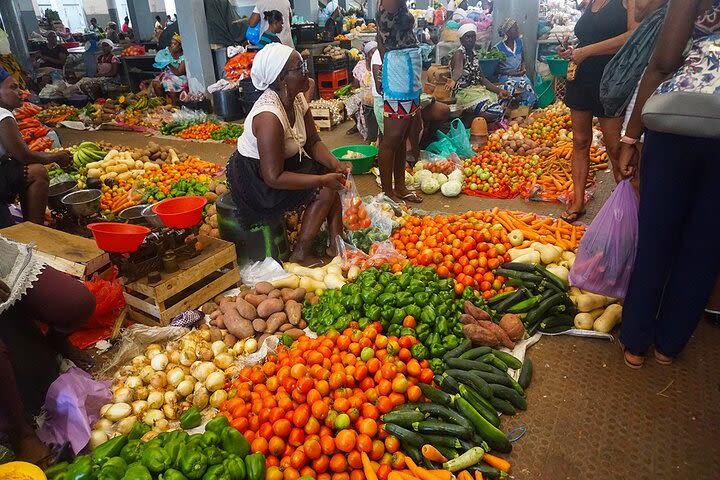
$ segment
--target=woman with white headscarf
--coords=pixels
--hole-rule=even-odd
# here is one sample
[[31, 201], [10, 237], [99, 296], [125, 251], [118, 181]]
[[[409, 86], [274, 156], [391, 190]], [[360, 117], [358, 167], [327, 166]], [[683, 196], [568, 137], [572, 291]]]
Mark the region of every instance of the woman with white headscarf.
[[[243, 134], [238, 138], [237, 149], [227, 164], [227, 176], [239, 223], [245, 228], [266, 224], [289, 212], [306, 207], [301, 227], [291, 260], [306, 265], [316, 264], [318, 260], [311, 255], [312, 245], [323, 223], [327, 220], [330, 240], [342, 234], [341, 205], [338, 191], [344, 188], [350, 165], [338, 161], [321, 141], [313, 118], [303, 94], [309, 87], [306, 64], [297, 51], [280, 43], [273, 43], [264, 47], [254, 58], [251, 76], [254, 86], [264, 92], [255, 103], [245, 121]], [[335, 256], [335, 250], [332, 245], [327, 251], [328, 255]]]
[[522, 39], [520, 37], [518, 23], [513, 19], [507, 19], [499, 29], [499, 34], [505, 39], [496, 44], [496, 48], [506, 56], [505, 60], [501, 61], [497, 68], [498, 80], [503, 83], [512, 82], [517, 92], [522, 92], [517, 95], [521, 105], [532, 106], [537, 99], [524, 64], [525, 62]]
[[458, 108], [462, 109], [465, 113], [470, 112], [475, 116], [480, 116], [490, 121], [496, 121], [502, 118], [511, 98], [511, 92], [495, 85], [484, 76], [479, 61], [479, 56], [475, 49], [476, 45], [476, 26], [472, 23], [465, 23], [459, 28], [458, 33], [461, 45], [453, 55], [450, 64], [452, 72], [451, 77], [452, 95], [456, 97]]

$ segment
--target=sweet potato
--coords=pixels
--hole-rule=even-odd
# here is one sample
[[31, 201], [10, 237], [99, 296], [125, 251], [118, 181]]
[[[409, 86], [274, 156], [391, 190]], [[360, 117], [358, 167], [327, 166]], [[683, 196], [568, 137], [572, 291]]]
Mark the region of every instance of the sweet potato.
[[288, 330], [284, 333], [288, 335], [295, 340], [304, 335], [304, 331], [302, 330], [297, 328], [293, 328], [293, 329]]
[[496, 324], [491, 321], [479, 321], [478, 324], [483, 327], [491, 331], [497, 338], [501, 344], [510, 349], [514, 349], [514, 344], [510, 338], [504, 330], [500, 326]]
[[237, 344], [238, 339], [233, 335], [229, 333], [225, 335], [224, 339], [223, 339], [225, 344], [229, 347], [231, 347], [235, 345], [236, 342]]
[[511, 341], [517, 341], [523, 338], [525, 332], [525, 328], [519, 315], [515, 314], [506, 314], [500, 319], [499, 325], [507, 334]]
[[275, 333], [283, 324], [287, 322], [287, 315], [283, 312], [277, 312], [270, 315], [266, 322], [266, 326], [265, 331], [267, 333]]
[[255, 284], [255, 292], [260, 295], [266, 295], [276, 289], [274, 288], [270, 282], [259, 282]]
[[222, 339], [222, 334], [219, 328], [218, 328], [214, 326], [210, 327], [210, 341], [213, 342], [217, 341]]
[[247, 319], [253, 319], [257, 317], [257, 311], [255, 307], [250, 303], [246, 300], [241, 298], [237, 298], [236, 303], [236, 307], [241, 316]]
[[210, 320], [210, 324], [222, 329], [226, 328], [224, 321], [224, 316], [221, 314], [216, 317], [217, 318]]
[[297, 325], [301, 318], [301, 311], [302, 307], [297, 301], [290, 299], [285, 305], [284, 310], [288, 317], [289, 321], [292, 325]]
[[466, 300], [464, 304], [464, 313], [471, 315], [478, 320], [487, 321], [491, 321], [489, 314], [483, 310], [476, 306], [470, 301]]
[[212, 300], [219, 305], [223, 300], [234, 301], [235, 301], [235, 297], [231, 296], [226, 296], [222, 294], [218, 295]]
[[467, 325], [476, 323], [478, 321], [472, 315], [465, 313], [467, 314], [462, 314], [459, 319], [459, 321], [463, 324]]
[[215, 310], [209, 314], [211, 320], [216, 318], [221, 315], [221, 311], [219, 310]]
[[294, 328], [292, 324], [288, 323], [286, 323], [282, 325], [281, 326], [279, 329], [280, 332], [284, 332], [293, 328]]
[[203, 313], [207, 314], [211, 314], [217, 311], [217, 304], [214, 302], [206, 302], [206, 303], [202, 305], [200, 309]]
[[224, 323], [228, 331], [235, 336], [243, 339], [254, 335], [254, 332], [251, 321], [241, 316], [237, 310], [235, 302], [222, 301], [220, 304], [220, 310], [222, 311], [224, 318]]
[[301, 319], [297, 326], [299, 328], [305, 330], [303, 329], [307, 328], [307, 322], [303, 319]]
[[258, 348], [261, 348], [263, 343], [265, 340], [266, 339], [271, 336], [271, 334], [265, 333], [261, 335], [260, 336], [257, 340], [258, 344]]
[[281, 299], [272, 299], [268, 298], [262, 302], [257, 306], [257, 315], [262, 318], [266, 319], [271, 315], [275, 313], [280, 312], [283, 310], [284, 305]]
[[472, 341], [473, 345], [496, 347], [501, 344], [493, 332], [482, 326], [476, 323], [471, 324], [467, 324], [463, 326], [462, 331], [464, 336]]
[[303, 288], [291, 289], [293, 288], [284, 288], [281, 290], [282, 294], [282, 300], [287, 303], [289, 300], [293, 300], [296, 302], [301, 302], [305, 299], [306, 290]]
[[252, 321], [252, 323], [253, 327], [256, 332], [260, 333], [264, 332], [266, 328], [266, 324], [265, 320], [258, 318]]
[[275, 289], [268, 293], [268, 298], [281, 298], [281, 292], [279, 289]]
[[267, 295], [258, 295], [250, 293], [250, 294], [245, 295], [244, 299], [252, 305], [257, 308], [260, 304], [261, 303], [268, 298]]

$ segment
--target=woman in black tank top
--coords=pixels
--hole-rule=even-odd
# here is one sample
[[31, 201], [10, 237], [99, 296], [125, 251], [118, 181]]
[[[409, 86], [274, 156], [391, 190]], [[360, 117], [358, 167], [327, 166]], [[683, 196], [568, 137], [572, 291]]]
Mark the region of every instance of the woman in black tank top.
[[574, 197], [563, 218], [570, 223], [579, 220], [585, 213], [584, 195], [589, 166], [589, 151], [592, 139], [592, 116], [598, 116], [608, 154], [615, 170], [619, 149], [620, 132], [622, 127], [622, 117], [614, 118], [607, 118], [599, 98], [599, 86], [605, 66], [625, 42], [636, 25], [634, 18], [635, 0], [593, 0], [587, 7], [575, 27], [575, 34], [579, 41], [577, 47], [559, 52], [563, 57], [571, 59], [578, 65], [574, 80], [568, 81], [565, 102], [571, 110], [573, 129], [573, 155], [572, 170], [574, 189]]

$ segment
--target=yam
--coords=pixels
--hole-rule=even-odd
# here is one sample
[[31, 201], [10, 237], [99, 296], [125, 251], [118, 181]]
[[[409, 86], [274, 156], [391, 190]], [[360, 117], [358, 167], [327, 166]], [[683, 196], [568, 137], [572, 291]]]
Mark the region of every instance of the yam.
[[273, 299], [281, 299], [281, 291], [277, 289], [275, 289], [268, 293], [268, 298]]
[[257, 294], [267, 294], [276, 288], [269, 282], [258, 282], [255, 286], [255, 290]]
[[216, 181], [210, 181], [208, 185], [208, 189], [211, 191], [214, 191], [218, 184]]
[[219, 328], [213, 326], [213, 327], [210, 328], [210, 341], [213, 342], [217, 341], [222, 339], [222, 334]]
[[258, 347], [260, 348], [265, 340], [266, 339], [272, 335], [273, 334], [264, 333], [257, 339]]
[[258, 295], [250, 293], [250, 294], [245, 295], [244, 299], [257, 308], [260, 304], [268, 298], [267, 295]]
[[473, 316], [477, 320], [487, 321], [491, 320], [489, 314], [480, 308], [475, 306], [473, 303], [468, 300], [466, 300], [464, 304], [464, 312]]
[[284, 305], [281, 299], [275, 298], [268, 298], [260, 303], [257, 307], [257, 315], [262, 318], [267, 318], [271, 315], [275, 313], [280, 312], [283, 310]]
[[252, 323], [254, 330], [259, 333], [262, 333], [267, 329], [265, 320], [258, 318], [256, 318]]
[[302, 302], [304, 299], [307, 291], [303, 288], [291, 289], [293, 288], [283, 288], [281, 291], [282, 294], [281, 297], [284, 302], [288, 302], [289, 300], [293, 300], [296, 302]]
[[297, 325], [301, 319], [301, 311], [302, 307], [297, 301], [290, 299], [285, 304], [284, 310], [287, 315], [289, 322], [293, 325]]
[[224, 316], [221, 314], [214, 319], [210, 321], [210, 324], [222, 329], [226, 328], [225, 325], [224, 320]]
[[220, 238], [220, 235], [219, 228], [213, 228], [211, 231], [209, 236], [213, 238]]
[[242, 339], [255, 335], [251, 321], [241, 316], [236, 307], [236, 303], [223, 300], [220, 304], [220, 310], [222, 311], [224, 318], [224, 323], [228, 331], [235, 336]]
[[299, 328], [303, 329], [307, 328], [307, 322], [303, 319], [301, 319], [297, 326]]
[[304, 331], [298, 328], [294, 328], [289, 330], [288, 330], [284, 333], [288, 335], [295, 340], [299, 338], [304, 335]]
[[236, 303], [236, 307], [241, 316], [247, 319], [253, 319], [258, 316], [257, 311], [255, 306], [254, 306], [246, 300], [241, 298], [237, 298]]
[[221, 315], [221, 312], [219, 310], [215, 310], [209, 314], [211, 320], [216, 318]]
[[293, 328], [295, 327], [293, 325], [289, 323], [284, 323], [286, 324], [281, 325], [279, 329], [280, 332], [284, 332]]
[[226, 194], [228, 190], [226, 185], [222, 184], [217, 184], [219, 185], [215, 188], [215, 192], [218, 196], [224, 194], [225, 192]]
[[214, 297], [213, 301], [219, 305], [223, 300], [233, 301], [234, 303], [235, 299], [235, 298], [231, 296], [226, 296], [223, 294], [221, 294]]
[[207, 217], [207, 223], [213, 228], [218, 228], [218, 217], [216, 213], [215, 215], [214, 215]]
[[287, 315], [283, 312], [277, 312], [270, 315], [266, 322], [266, 326], [265, 331], [267, 333], [275, 333], [283, 324], [287, 322]]
[[218, 196], [216, 193], [209, 191], [204, 194], [204, 196], [208, 201], [209, 202], [214, 202], [217, 200]]

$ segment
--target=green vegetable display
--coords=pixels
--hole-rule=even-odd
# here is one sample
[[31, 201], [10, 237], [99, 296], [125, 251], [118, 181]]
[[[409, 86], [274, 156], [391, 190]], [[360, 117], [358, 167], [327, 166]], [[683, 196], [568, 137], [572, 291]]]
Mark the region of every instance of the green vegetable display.
[[235, 124], [231, 123], [224, 123], [221, 129], [216, 130], [211, 133], [211, 139], [219, 141], [233, 142], [237, 140], [237, 138], [241, 136], [244, 130], [242, 125]]
[[202, 417], [200, 411], [194, 406], [192, 406], [183, 413], [180, 417], [180, 426], [184, 429], [189, 429], [194, 428], [198, 426], [202, 423]]

